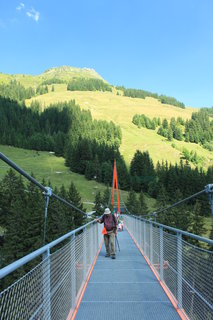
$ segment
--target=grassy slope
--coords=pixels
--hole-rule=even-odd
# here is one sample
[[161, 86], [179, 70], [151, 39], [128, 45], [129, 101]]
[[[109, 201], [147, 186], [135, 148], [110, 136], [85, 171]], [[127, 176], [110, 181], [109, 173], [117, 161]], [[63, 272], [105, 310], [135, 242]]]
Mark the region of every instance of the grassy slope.
[[[83, 202], [94, 202], [95, 194], [99, 189], [102, 193], [106, 188], [106, 186], [100, 183], [94, 181], [90, 181], [86, 180], [84, 176], [71, 172], [64, 164], [64, 158], [60, 157], [56, 157], [48, 152], [40, 152], [18, 148], [0, 145], [0, 151], [11, 160], [14, 162], [29, 174], [33, 173], [36, 179], [41, 183], [44, 178], [48, 184], [49, 179], [53, 187], [57, 186], [59, 189], [63, 183], [66, 189], [73, 181], [81, 196]], [[4, 177], [6, 173], [10, 168], [7, 164], [0, 160], [0, 180]], [[122, 197], [125, 202], [127, 197], [127, 192], [122, 191]], [[84, 205], [87, 210], [91, 210], [94, 205], [85, 204]], [[154, 203], [153, 199], [148, 200], [150, 208], [152, 208]]]
[[[173, 140], [177, 148], [172, 148], [171, 143], [161, 136], [157, 135], [154, 131], [143, 128], [139, 129], [132, 123], [132, 119], [135, 114], [146, 114], [149, 118], [157, 117], [171, 119], [172, 116], [176, 118], [179, 116], [186, 120], [190, 118], [193, 111], [199, 111], [196, 109], [189, 108], [183, 109], [168, 105], [161, 104], [158, 100], [152, 98], [140, 99], [135, 99], [118, 95], [108, 92], [86, 92], [78, 91], [72, 92], [66, 90], [66, 85], [55, 85], [55, 91], [32, 99], [38, 100], [44, 108], [49, 106], [52, 103], [74, 99], [83, 109], [89, 109], [94, 119], [104, 119], [108, 121], [112, 120], [112, 121], [121, 126], [122, 132], [122, 144], [120, 150], [128, 164], [129, 164], [136, 150], [139, 149], [143, 151], [148, 150], [155, 164], [159, 160], [165, 160], [174, 163], [179, 161], [181, 157], [181, 151], [183, 147], [197, 152], [198, 156], [206, 158], [202, 166], [206, 167], [213, 162], [213, 157], [211, 153], [198, 145], [181, 141]], [[27, 100], [26, 103], [29, 107], [31, 100]]]
[[[168, 105], [162, 104], [154, 98], [140, 99], [134, 99], [116, 95], [117, 90], [114, 90], [113, 93], [105, 92], [71, 92], [66, 90], [66, 84], [54, 85], [56, 91], [51, 93], [51, 86], [49, 86], [49, 93], [35, 98], [40, 101], [44, 107], [48, 107], [50, 103], [75, 99], [78, 104], [83, 108], [90, 109], [93, 117], [97, 119], [102, 119], [111, 120], [121, 126], [123, 137], [122, 144], [120, 149], [128, 165], [137, 149], [144, 150], [148, 150], [155, 164], [159, 160], [166, 160], [173, 163], [179, 162], [181, 155], [181, 151], [184, 147], [191, 151], [196, 151], [199, 156], [205, 158], [201, 166], [208, 167], [213, 161], [213, 157], [211, 153], [198, 145], [174, 140], [176, 148], [172, 148], [171, 143], [164, 138], [156, 134], [156, 132], [142, 128], [138, 129], [132, 122], [132, 118], [136, 113], [140, 114], [145, 113], [149, 118], [157, 117], [170, 119], [172, 117], [176, 118], [179, 116], [185, 119], [189, 119], [192, 112], [198, 110], [190, 108], [182, 109]], [[21, 74], [15, 75], [4, 74], [0, 73], [0, 83], [9, 81], [15, 79], [26, 87], [30, 86], [35, 87], [43, 81], [53, 78], [57, 78], [67, 81], [74, 77], [96, 78], [103, 79], [95, 70], [86, 68], [79, 68], [63, 66], [56, 68], [50, 68], [40, 75], [35, 76], [31, 75], [25, 75]], [[31, 100], [26, 102], [28, 106]]]
[[[66, 188], [68, 188], [72, 180], [75, 184], [82, 198], [82, 202], [90, 202], [94, 201], [94, 197], [97, 190], [103, 191], [106, 187], [102, 184], [97, 183], [94, 181], [88, 181], [81, 175], [71, 172], [64, 164], [64, 158], [60, 157], [56, 157], [48, 152], [39, 152], [35, 151], [27, 150], [11, 147], [0, 145], [0, 151], [18, 165], [29, 174], [33, 173], [38, 181], [41, 183], [44, 178], [48, 184], [49, 179], [53, 187], [60, 187], [63, 183]], [[9, 168], [7, 164], [3, 162], [0, 162], [0, 180], [3, 177]], [[86, 205], [84, 206], [89, 208], [92, 206]]]

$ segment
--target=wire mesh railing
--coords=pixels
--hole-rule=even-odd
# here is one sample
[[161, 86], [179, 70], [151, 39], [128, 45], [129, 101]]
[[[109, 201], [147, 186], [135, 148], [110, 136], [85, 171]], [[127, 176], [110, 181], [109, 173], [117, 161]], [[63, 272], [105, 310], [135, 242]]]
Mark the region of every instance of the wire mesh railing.
[[207, 250], [193, 245], [183, 239], [183, 237], [193, 238], [201, 242], [206, 243], [213, 247], [213, 241], [176, 229], [166, 226], [134, 216], [124, 215], [125, 225], [137, 243], [154, 272], [177, 308], [185, 314], [186, 318], [193, 320], [213, 320], [213, 251]]
[[[0, 293], [0, 319], [53, 319], [57, 320], [61, 319], [71, 319], [88, 275], [98, 252], [102, 238], [100, 225], [93, 221], [69, 233], [27, 256], [0, 270], [0, 278], [2, 279], [25, 264], [42, 255], [42, 262], [35, 266], [33, 269], [12, 285]], [[51, 253], [59, 243], [64, 245], [61, 248]]]

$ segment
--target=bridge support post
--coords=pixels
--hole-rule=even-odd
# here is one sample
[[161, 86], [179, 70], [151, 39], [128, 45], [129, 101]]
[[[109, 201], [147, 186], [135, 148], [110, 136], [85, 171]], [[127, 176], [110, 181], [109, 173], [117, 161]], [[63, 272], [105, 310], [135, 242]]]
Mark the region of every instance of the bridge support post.
[[163, 272], [163, 228], [164, 227], [160, 226], [160, 279], [162, 282], [164, 277]]
[[93, 238], [93, 233], [94, 225], [90, 225], [89, 232], [89, 242], [90, 240], [89, 245], [89, 264], [92, 265], [93, 261], [93, 254], [94, 250], [93, 247], [94, 243]]
[[134, 235], [137, 242], [138, 244], [139, 242], [139, 229], [138, 231], [139, 225], [139, 221], [137, 217], [136, 216], [135, 222], [136, 220], [135, 228], [136, 226], [135, 234]]
[[96, 230], [94, 226], [93, 224], [92, 231], [92, 262], [95, 256], [96, 250], [96, 244], [95, 246], [96, 240]]
[[144, 254], [146, 257], [146, 223], [144, 220]]
[[150, 222], [150, 258], [149, 256], [151, 265], [153, 264], [153, 235], [152, 234], [153, 230], [151, 229], [153, 229], [152, 222]]
[[142, 221], [141, 229], [142, 237], [141, 235], [142, 239], [142, 244], [141, 248], [144, 252], [144, 221]]
[[182, 307], [182, 235], [179, 231], [179, 233], [177, 233], [177, 276], [178, 274], [177, 284], [178, 288], [177, 289], [178, 307], [180, 310]]
[[86, 280], [87, 266], [87, 231], [86, 226], [83, 230], [83, 278], [84, 282]]
[[46, 252], [43, 254], [42, 258], [43, 262], [42, 267], [43, 288], [43, 309], [44, 319], [51, 319], [51, 296], [50, 277], [50, 252], [49, 247]]
[[46, 233], [47, 217], [48, 207], [49, 203], [49, 199], [52, 195], [52, 189], [50, 187], [46, 187], [46, 192], [44, 192], [45, 200], [45, 212], [44, 227], [43, 241], [43, 245], [45, 245], [46, 237]]
[[72, 236], [71, 234], [70, 243], [70, 247], [71, 253], [70, 251], [71, 257], [71, 266], [70, 264], [71, 272], [71, 302], [73, 311], [75, 309], [76, 301], [76, 268], [75, 263], [76, 265], [75, 252], [75, 232]]
[[98, 227], [98, 223], [97, 222], [95, 226], [94, 227], [94, 228], [96, 235], [96, 248], [94, 256], [95, 257], [98, 251], [99, 245], [99, 240]]
[[139, 245], [142, 250], [142, 222], [143, 221], [139, 220]]

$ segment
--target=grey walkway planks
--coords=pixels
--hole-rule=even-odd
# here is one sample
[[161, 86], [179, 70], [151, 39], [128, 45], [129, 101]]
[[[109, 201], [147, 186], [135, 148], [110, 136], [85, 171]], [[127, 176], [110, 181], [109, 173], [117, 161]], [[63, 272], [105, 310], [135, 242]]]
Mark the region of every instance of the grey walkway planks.
[[126, 230], [117, 234], [121, 250], [117, 254], [116, 261], [109, 258], [105, 258], [105, 247], [103, 245], [93, 271], [79, 308], [75, 320], [92, 320], [99, 319], [103, 320], [132, 319], [137, 320], [141, 319], [172, 320], [179, 320], [180, 318], [149, 267], [141, 254]]

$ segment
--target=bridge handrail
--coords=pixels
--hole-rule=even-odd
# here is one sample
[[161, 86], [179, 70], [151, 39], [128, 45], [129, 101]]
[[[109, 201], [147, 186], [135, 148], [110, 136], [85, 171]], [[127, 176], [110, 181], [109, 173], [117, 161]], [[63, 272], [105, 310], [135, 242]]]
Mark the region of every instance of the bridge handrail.
[[33, 260], [39, 256], [43, 254], [52, 248], [68, 238], [89, 226], [97, 222], [94, 220], [64, 235], [48, 244], [38, 249], [27, 255], [12, 263], [1, 269], [0, 270], [0, 279], [1, 279], [8, 275], [19, 268]]
[[[213, 297], [211, 293], [211, 289], [213, 284], [212, 270], [213, 258], [213, 252], [202, 246], [198, 246], [182, 238], [182, 235], [213, 245], [213, 241], [190, 233], [149, 220], [130, 214], [123, 215], [126, 227], [159, 281], [175, 307], [181, 313], [183, 310], [183, 319], [210, 319], [213, 312]], [[172, 233], [167, 232], [172, 230]]]
[[213, 240], [203, 237], [196, 235], [186, 231], [181, 230], [176, 228], [161, 224], [151, 220], [147, 219], [145, 219], [141, 217], [134, 215], [132, 215], [128, 214], [128, 215], [140, 220], [153, 224], [164, 229], [166, 229], [174, 232], [177, 233], [184, 235], [197, 240], [200, 241], [204, 242], [212, 246], [213, 246]]

